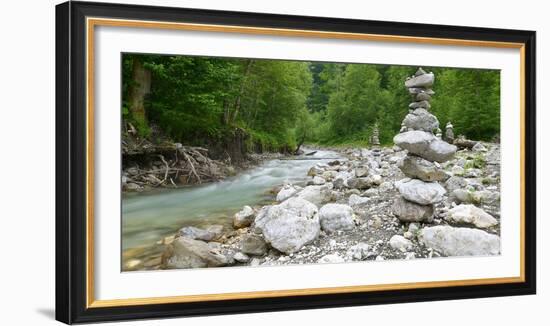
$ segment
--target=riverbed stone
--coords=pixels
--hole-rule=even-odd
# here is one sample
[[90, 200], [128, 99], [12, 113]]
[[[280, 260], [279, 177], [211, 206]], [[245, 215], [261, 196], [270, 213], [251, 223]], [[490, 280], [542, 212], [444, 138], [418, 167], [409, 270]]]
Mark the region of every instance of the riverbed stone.
[[424, 222], [431, 223], [433, 220], [433, 216], [434, 210], [433, 205], [420, 205], [416, 203], [406, 200], [401, 197], [397, 197], [392, 206], [392, 212], [397, 216], [400, 221], [405, 222]]
[[498, 224], [498, 221], [494, 217], [487, 213], [482, 209], [470, 204], [461, 204], [449, 210], [447, 214], [445, 219], [449, 222], [453, 223], [468, 224], [472, 224], [479, 228], [487, 228], [492, 227]]
[[395, 235], [390, 238], [390, 239], [389, 243], [392, 248], [398, 250], [402, 252], [405, 252], [413, 248], [413, 244], [411, 241], [400, 235]]
[[298, 189], [292, 185], [284, 185], [278, 193], [276, 197], [276, 199], [278, 202], [282, 202], [296, 194], [298, 191]]
[[304, 199], [318, 206], [320, 206], [325, 203], [330, 201], [331, 197], [332, 184], [325, 185], [315, 185], [307, 186], [297, 194], [296, 198]]
[[359, 260], [357, 261], [363, 260], [368, 258], [370, 254], [370, 248], [369, 244], [364, 242], [360, 242], [353, 246], [348, 249], [345, 256], [352, 260]]
[[343, 204], [327, 204], [321, 207], [319, 211], [319, 216], [321, 227], [324, 231], [328, 232], [343, 231], [352, 230], [355, 226], [353, 218], [353, 210], [350, 206]]
[[426, 227], [421, 230], [419, 235], [419, 239], [426, 247], [434, 249], [446, 256], [477, 256], [498, 255], [500, 252], [500, 237], [478, 229], [460, 227], [444, 226], [440, 226]]
[[254, 214], [254, 210], [249, 206], [244, 206], [242, 210], [235, 214], [234, 215], [233, 222], [233, 226], [236, 228], [241, 228], [250, 226], [252, 222], [253, 222], [255, 217]]
[[318, 176], [314, 176], [312, 180], [313, 185], [323, 185], [327, 182], [326, 181], [323, 177]]
[[351, 194], [348, 200], [348, 204], [352, 207], [361, 205], [365, 204], [369, 202], [369, 198], [365, 197], [362, 197], [356, 194]]
[[357, 166], [355, 169], [355, 176], [359, 178], [368, 176], [370, 168], [366, 165], [360, 165], [362, 166]]
[[318, 237], [320, 230], [320, 224], [317, 206], [302, 198], [293, 197], [278, 205], [268, 206], [262, 213], [257, 215], [254, 226], [262, 232], [267, 243], [279, 251], [289, 254], [300, 250], [305, 245], [313, 241]]
[[317, 263], [340, 263], [345, 262], [345, 260], [337, 254], [328, 254], [318, 259]]
[[250, 257], [244, 253], [240, 252], [238, 252], [234, 254], [233, 259], [238, 262], [241, 263], [245, 263], [249, 261], [250, 259]]
[[454, 176], [450, 177], [445, 183], [445, 188], [450, 192], [452, 192], [457, 189], [462, 189], [468, 186], [468, 181], [464, 178], [460, 176]]
[[423, 205], [427, 205], [436, 203], [441, 201], [446, 191], [439, 183], [435, 182], [427, 182], [417, 179], [406, 178], [396, 182], [395, 185], [399, 192], [405, 199], [418, 204]]
[[416, 178], [420, 179], [424, 181], [443, 181], [449, 178], [449, 177], [442, 168], [439, 167], [434, 163], [420, 157], [416, 156], [409, 155], [399, 162], [398, 165], [402, 172], [407, 176], [412, 178]]
[[255, 235], [248, 234], [244, 235], [239, 243], [239, 248], [243, 253], [253, 255], [259, 256], [264, 255], [267, 251], [267, 245], [263, 238], [259, 236]]
[[414, 130], [419, 130], [429, 132], [431, 132], [439, 128], [439, 122], [436, 117], [423, 108], [419, 108], [408, 114], [403, 121], [406, 127], [410, 128]]
[[163, 255], [163, 267], [169, 269], [197, 268], [206, 267], [215, 267], [227, 265], [229, 262], [228, 258], [222, 254], [212, 249], [206, 242], [185, 237], [179, 237], [172, 242], [166, 249]]
[[185, 237], [190, 239], [199, 240], [210, 241], [215, 239], [215, 238], [220, 235], [218, 234], [212, 230], [207, 230], [191, 226], [186, 226], [188, 227], [184, 227], [179, 230], [177, 236], [180, 237]]

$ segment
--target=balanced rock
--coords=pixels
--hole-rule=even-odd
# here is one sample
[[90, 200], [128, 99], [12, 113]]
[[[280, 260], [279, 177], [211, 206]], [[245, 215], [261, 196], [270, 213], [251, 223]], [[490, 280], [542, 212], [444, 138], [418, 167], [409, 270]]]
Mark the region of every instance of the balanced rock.
[[414, 110], [417, 109], [421, 108], [426, 109], [430, 109], [431, 107], [430, 103], [428, 101], [424, 100], [423, 101], [419, 101], [415, 102], [409, 104], [409, 108]]
[[445, 171], [432, 162], [429, 161], [420, 157], [408, 155], [400, 163], [399, 161], [398, 165], [402, 172], [409, 177], [413, 178], [417, 178], [426, 181], [443, 181], [449, 178]]
[[447, 192], [439, 183], [435, 182], [427, 182], [416, 179], [406, 178], [396, 182], [395, 185], [401, 195], [405, 199], [421, 205], [427, 205], [439, 202], [443, 199], [443, 195]]
[[494, 217], [487, 213], [482, 209], [470, 204], [461, 204], [449, 210], [447, 215], [446, 220], [453, 223], [472, 224], [479, 228], [488, 228], [497, 225], [498, 221]]
[[173, 269], [211, 267], [215, 267], [227, 265], [230, 262], [228, 258], [212, 249], [206, 242], [185, 237], [179, 237], [172, 242], [166, 249], [163, 255], [163, 264], [164, 268]]
[[426, 73], [411, 78], [405, 81], [405, 86], [408, 88], [428, 88], [433, 85], [435, 78], [434, 74], [432, 73]]
[[353, 211], [351, 207], [347, 205], [341, 204], [334, 204], [330, 203], [323, 206], [319, 211], [319, 218], [321, 227], [323, 230], [328, 232], [352, 230], [355, 226], [353, 218]]
[[254, 223], [256, 228], [262, 232], [267, 243], [276, 249], [287, 254], [295, 252], [299, 250], [306, 244], [310, 243], [318, 237], [320, 230], [320, 224], [317, 206], [304, 199], [293, 197], [278, 205], [268, 206], [264, 207], [257, 215]]
[[242, 228], [251, 225], [254, 220], [254, 210], [249, 206], [244, 206], [243, 209], [234, 215], [233, 224], [234, 228]]
[[423, 131], [430, 132], [439, 128], [439, 122], [436, 117], [423, 108], [414, 110], [412, 113], [407, 114], [407, 115], [403, 121], [406, 127], [415, 130], [419, 130]]
[[449, 144], [446, 142], [436, 138], [433, 134], [425, 131], [415, 130], [399, 133], [393, 139], [395, 144], [400, 147], [409, 151], [409, 153], [417, 155], [431, 161], [444, 162], [452, 159], [457, 149], [456, 146]]
[[427, 89], [419, 87], [412, 87], [408, 88], [408, 90], [411, 95], [416, 95], [424, 93], [430, 96], [432, 96], [436, 93], [431, 89]]
[[444, 226], [424, 227], [420, 232], [419, 239], [425, 246], [436, 250], [447, 256], [475, 256], [498, 255], [500, 252], [500, 237], [496, 235], [477, 229], [458, 227]]
[[425, 92], [421, 92], [415, 95], [415, 101], [427, 101], [431, 100], [431, 96], [427, 93]]
[[399, 196], [394, 202], [392, 206], [392, 212], [397, 216], [400, 221], [405, 222], [424, 222], [431, 223], [433, 220], [433, 214], [434, 210], [433, 205], [420, 205], [416, 203], [406, 200]]

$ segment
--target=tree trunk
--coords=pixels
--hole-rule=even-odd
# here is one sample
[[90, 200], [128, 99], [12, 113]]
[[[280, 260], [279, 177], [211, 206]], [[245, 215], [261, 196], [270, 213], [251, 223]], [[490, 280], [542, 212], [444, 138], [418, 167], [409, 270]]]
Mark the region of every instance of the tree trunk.
[[139, 59], [134, 57], [133, 61], [132, 78], [133, 82], [131, 86], [129, 101], [130, 99], [130, 105], [129, 109], [132, 117], [136, 121], [138, 129], [142, 129], [147, 126], [146, 112], [144, 104], [145, 96], [150, 93], [151, 83], [151, 72], [143, 67], [142, 63]]
[[235, 101], [235, 107], [233, 113], [231, 117], [230, 122], [234, 122], [236, 119], [240, 110], [241, 106], [241, 99], [244, 93], [244, 88], [252, 67], [254, 60], [250, 59], [247, 63], [244, 75], [240, 85], [239, 92]]

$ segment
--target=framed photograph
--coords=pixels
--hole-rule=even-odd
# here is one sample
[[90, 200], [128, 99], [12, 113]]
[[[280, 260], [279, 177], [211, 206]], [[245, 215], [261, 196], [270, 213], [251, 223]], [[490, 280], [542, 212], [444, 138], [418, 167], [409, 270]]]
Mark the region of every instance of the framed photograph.
[[56, 6], [56, 319], [68, 323], [268, 311], [531, 294], [536, 290], [535, 263], [535, 31], [527, 31], [249, 13], [70, 1]]

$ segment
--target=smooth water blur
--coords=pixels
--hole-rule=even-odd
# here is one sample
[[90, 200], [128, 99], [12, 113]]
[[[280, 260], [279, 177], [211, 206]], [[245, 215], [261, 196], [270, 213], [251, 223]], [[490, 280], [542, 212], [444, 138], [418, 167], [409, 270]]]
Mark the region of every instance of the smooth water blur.
[[203, 227], [214, 224], [231, 225], [233, 214], [237, 212], [245, 205], [255, 205], [274, 200], [274, 195], [269, 192], [273, 187], [281, 184], [287, 180], [293, 183], [305, 182], [308, 169], [319, 162], [334, 160], [339, 157], [336, 152], [326, 151], [319, 151], [311, 156], [295, 157], [298, 159], [276, 159], [265, 162], [259, 166], [235, 176], [220, 182], [179, 189], [161, 191], [154, 193], [126, 195], [122, 201], [122, 242], [123, 250], [151, 245], [164, 237], [174, 233], [183, 226], [194, 226]]

